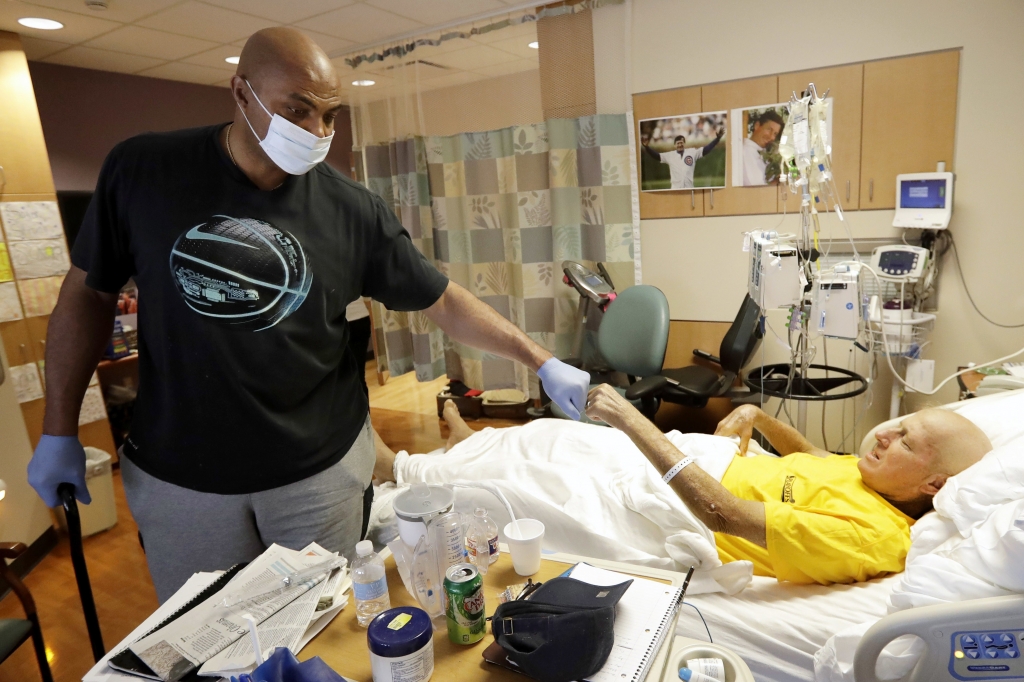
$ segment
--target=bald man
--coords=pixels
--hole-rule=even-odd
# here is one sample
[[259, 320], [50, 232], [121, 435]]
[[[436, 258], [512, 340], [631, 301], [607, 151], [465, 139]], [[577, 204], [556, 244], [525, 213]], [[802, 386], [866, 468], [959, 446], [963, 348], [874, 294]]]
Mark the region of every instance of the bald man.
[[[714, 532], [721, 561], [752, 560], [755, 573], [793, 582], [829, 584], [869, 580], [877, 575], [902, 571], [910, 542], [910, 529], [915, 521], [932, 508], [932, 499], [950, 477], [979, 461], [993, 447], [985, 434], [974, 423], [949, 410], [927, 409], [906, 417], [896, 426], [876, 433], [877, 444], [867, 456], [836, 455], [814, 446], [797, 431], [754, 406], [739, 406], [719, 424], [716, 435], [740, 437], [740, 450], [719, 482], [686, 458], [654, 425], [613, 389], [603, 385], [590, 392], [586, 414], [624, 431], [696, 516]], [[754, 430], [761, 432], [782, 457], [743, 456]]]
[[549, 395], [573, 416], [583, 407], [590, 376], [560, 362], [485, 304], [449, 280], [416, 250], [407, 232], [380, 198], [324, 164], [342, 102], [338, 76], [326, 54], [306, 35], [285, 27], [256, 32], [244, 46], [230, 90], [237, 107], [231, 124], [135, 137], [117, 145], [107, 158], [72, 254], [72, 264], [49, 324], [47, 351], [47, 403], [42, 436], [29, 467], [29, 481], [48, 505], [58, 505], [57, 486], [72, 482], [80, 501], [89, 502], [84, 480], [84, 452], [77, 438], [78, 412], [90, 377], [110, 337], [118, 290], [132, 277], [139, 288], [139, 391], [130, 435], [123, 448], [122, 473], [128, 501], [140, 531], [159, 599], [164, 602], [194, 571], [222, 569], [256, 557], [272, 542], [298, 549], [313, 541], [351, 557], [367, 526], [374, 452], [367, 400], [360, 381], [364, 364], [347, 349], [346, 306], [363, 295], [399, 311], [421, 310], [454, 340], [521, 362], [539, 374]]

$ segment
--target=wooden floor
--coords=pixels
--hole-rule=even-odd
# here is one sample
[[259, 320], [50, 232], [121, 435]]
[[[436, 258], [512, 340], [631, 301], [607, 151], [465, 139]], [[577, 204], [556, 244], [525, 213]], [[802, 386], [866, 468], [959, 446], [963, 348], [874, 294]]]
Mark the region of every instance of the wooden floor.
[[[156, 595], [148, 574], [144, 555], [137, 539], [137, 529], [128, 509], [119, 473], [115, 469], [114, 482], [118, 521], [114, 528], [84, 539], [85, 551], [105, 644], [113, 647], [157, 607]], [[35, 599], [55, 682], [78, 682], [93, 664], [66, 537], [26, 578], [25, 582]], [[418, 383], [412, 374], [390, 379], [385, 386], [378, 386], [371, 361], [367, 368], [367, 381], [370, 388], [371, 419], [378, 433], [392, 449], [420, 453], [443, 447], [448, 435], [447, 428], [437, 417], [435, 397], [447, 383], [444, 378], [428, 383]], [[40, 680], [31, 643], [25, 643], [0, 666], [0, 682], [29, 682]], [[0, 601], [0, 618], [20, 618], [24, 615], [16, 598], [11, 595]], [[508, 426], [516, 422], [500, 420], [469, 421], [471, 427], [478, 430], [487, 426]]]

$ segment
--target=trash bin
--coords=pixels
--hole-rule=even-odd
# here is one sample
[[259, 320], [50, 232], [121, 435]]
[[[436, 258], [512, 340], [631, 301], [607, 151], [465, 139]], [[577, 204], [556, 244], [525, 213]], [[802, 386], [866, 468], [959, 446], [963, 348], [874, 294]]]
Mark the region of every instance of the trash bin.
[[[102, 450], [85, 446], [86, 460], [86, 482], [92, 501], [87, 505], [79, 505], [79, 510], [83, 537], [95, 534], [113, 527], [117, 522], [117, 518], [112, 475], [112, 456]], [[67, 526], [63, 508], [58, 507], [56, 511], [61, 527], [66, 530]]]

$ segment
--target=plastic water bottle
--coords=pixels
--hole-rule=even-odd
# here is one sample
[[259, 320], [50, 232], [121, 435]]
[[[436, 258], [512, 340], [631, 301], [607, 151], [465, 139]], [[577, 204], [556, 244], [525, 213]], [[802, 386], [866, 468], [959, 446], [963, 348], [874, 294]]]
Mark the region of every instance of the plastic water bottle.
[[498, 527], [487, 514], [487, 510], [481, 507], [476, 509], [467, 532], [467, 550], [468, 562], [475, 564], [482, 574], [486, 574], [488, 566], [496, 561], [499, 555], [498, 538]]
[[357, 557], [352, 566], [353, 591], [356, 602], [356, 610], [357, 620], [360, 626], [367, 627], [372, 619], [381, 612], [391, 609], [384, 563], [378, 554], [374, 552], [372, 542], [367, 539], [356, 544]]

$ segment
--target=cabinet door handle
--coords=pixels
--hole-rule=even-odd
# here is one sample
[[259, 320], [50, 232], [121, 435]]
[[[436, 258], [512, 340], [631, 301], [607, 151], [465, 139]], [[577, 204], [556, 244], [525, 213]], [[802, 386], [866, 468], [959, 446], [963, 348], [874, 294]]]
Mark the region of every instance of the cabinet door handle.
[[851, 191], [851, 181], [847, 179], [846, 184], [846, 201], [848, 202], [850, 201]]
[[714, 193], [712, 188], [710, 191], [710, 207], [713, 211], [714, 209]]
[[691, 210], [695, 210], [695, 191], [691, 190]]
[[873, 179], [872, 179], [870, 180], [869, 181], [869, 201], [873, 201]]

